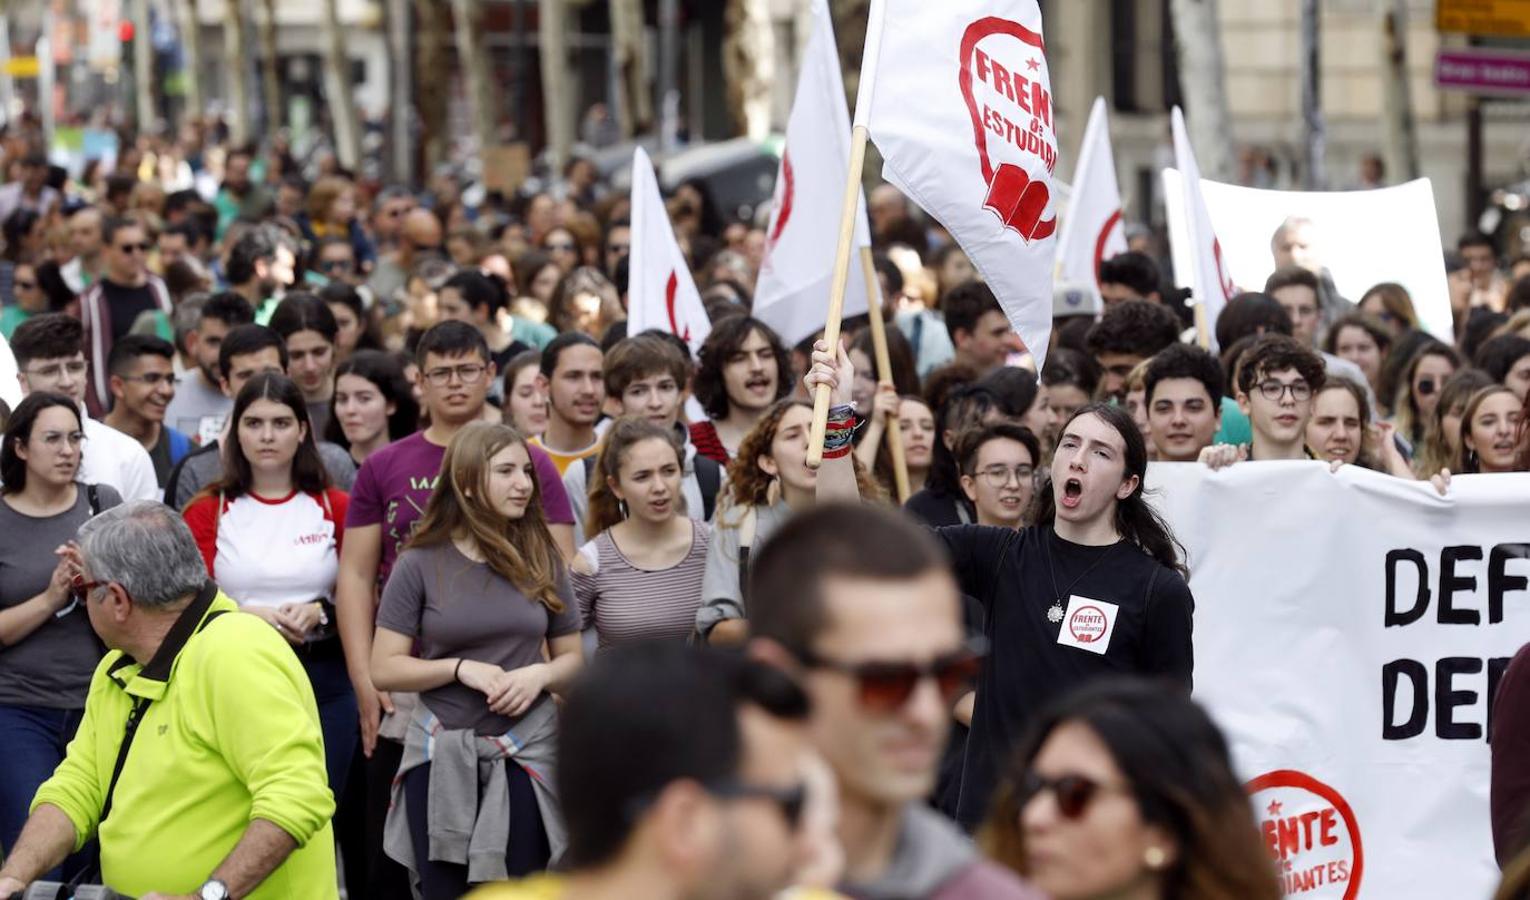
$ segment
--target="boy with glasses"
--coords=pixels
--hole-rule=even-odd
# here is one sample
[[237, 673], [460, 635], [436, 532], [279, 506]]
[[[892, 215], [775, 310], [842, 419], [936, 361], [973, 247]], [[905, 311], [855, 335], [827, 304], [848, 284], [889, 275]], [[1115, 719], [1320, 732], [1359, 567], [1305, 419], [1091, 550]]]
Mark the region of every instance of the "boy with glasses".
[[108, 360], [113, 344], [129, 333], [140, 314], [157, 311], [168, 317], [172, 312], [172, 301], [165, 282], [148, 270], [147, 255], [151, 247], [145, 227], [134, 219], [112, 218], [102, 226], [104, 268], [103, 277], [81, 295], [80, 306], [93, 376], [86, 399], [91, 416], [100, 417], [110, 409], [112, 398], [108, 383]]
[[923, 804], [933, 787], [954, 701], [970, 689], [980, 667], [980, 650], [964, 634], [958, 589], [940, 545], [929, 533], [892, 510], [836, 503], [819, 507], [793, 518], [764, 545], [753, 565], [750, 580], [751, 654], [794, 675], [813, 702], [809, 733], [839, 782], [841, 809], [838, 832], [847, 862], [842, 891], [852, 896], [914, 898], [1028, 898], [1036, 896], [1009, 873], [980, 858], [958, 828]]
[[962, 474], [960, 479], [963, 490], [976, 509], [978, 524], [1015, 529], [1022, 527], [1034, 494], [1034, 472], [1041, 459], [1039, 440], [1028, 428], [1001, 421], [967, 432], [958, 438], [956, 453]]
[[1237, 401], [1241, 410], [1249, 417], [1253, 434], [1252, 443], [1246, 447], [1231, 445], [1215, 445], [1202, 451], [1201, 460], [1213, 468], [1221, 468], [1240, 459], [1259, 461], [1313, 459], [1305, 445], [1306, 427], [1312, 413], [1312, 398], [1323, 386], [1326, 377], [1322, 358], [1293, 338], [1282, 335], [1267, 335], [1252, 345], [1241, 360], [1237, 374]]
[[159, 488], [165, 486], [173, 466], [190, 452], [192, 444], [188, 436], [164, 424], [168, 406], [175, 394], [174, 347], [168, 341], [154, 336], [130, 334], [116, 343], [109, 358], [110, 386], [115, 402], [105, 421], [109, 426], [137, 440], [150, 455]]
[[[61, 313], [48, 313], [35, 316], [18, 326], [10, 343], [15, 358], [23, 396], [36, 391], [49, 391], [62, 394], [83, 405], [86, 394], [89, 369], [83, 350], [83, 328], [79, 320]], [[88, 416], [81, 418], [86, 439], [78, 477], [82, 483], [103, 483], [112, 486], [126, 500], [159, 498], [159, 492], [153, 464], [144, 448], [132, 438]]]

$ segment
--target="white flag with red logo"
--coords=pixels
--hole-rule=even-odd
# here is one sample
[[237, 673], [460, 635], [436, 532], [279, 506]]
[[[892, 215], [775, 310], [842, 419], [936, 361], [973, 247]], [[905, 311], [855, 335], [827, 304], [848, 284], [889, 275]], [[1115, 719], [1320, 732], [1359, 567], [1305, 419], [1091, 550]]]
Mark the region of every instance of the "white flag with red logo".
[[872, 0], [855, 123], [866, 126], [884, 158], [883, 175], [942, 224], [957, 241], [994, 292], [1014, 328], [1040, 368], [1048, 345], [1053, 307], [1052, 289], [1058, 206], [1050, 188], [1057, 157], [1052, 101], [1040, 12], [1036, 0]]
[[[807, 44], [786, 133], [786, 144], [776, 182], [775, 201], [767, 232], [767, 248], [754, 299], [753, 314], [776, 330], [789, 347], [824, 327], [850, 149], [850, 124], [831, 18], [824, 0], [814, 0], [814, 29]], [[871, 244], [863, 195], [859, 203], [843, 315], [862, 315], [870, 308], [859, 250]]]
[[650, 158], [639, 146], [634, 153], [631, 192], [631, 219], [632, 229], [629, 262], [628, 313], [628, 335], [655, 328], [670, 331], [686, 341], [695, 354], [710, 332], [710, 322], [686, 260], [676, 239]]
[[1070, 284], [1088, 287], [1096, 296], [1096, 308], [1101, 308], [1098, 279], [1101, 262], [1128, 250], [1122, 220], [1122, 204], [1110, 140], [1105, 99], [1099, 96], [1095, 101], [1087, 124], [1060, 232], [1058, 270], [1059, 279]]
[[1201, 189], [1200, 173], [1180, 108], [1174, 107], [1171, 117], [1173, 138], [1180, 190], [1181, 204], [1169, 204], [1170, 213], [1178, 205], [1183, 227], [1171, 230], [1171, 241], [1178, 230], [1187, 245], [1188, 253], [1175, 253], [1176, 257], [1187, 261], [1193, 300], [1204, 309], [1204, 325], [1208, 345], [1214, 352], [1217, 348], [1214, 329], [1217, 318], [1227, 302], [1239, 292], [1226, 264], [1222, 247], [1214, 228]]

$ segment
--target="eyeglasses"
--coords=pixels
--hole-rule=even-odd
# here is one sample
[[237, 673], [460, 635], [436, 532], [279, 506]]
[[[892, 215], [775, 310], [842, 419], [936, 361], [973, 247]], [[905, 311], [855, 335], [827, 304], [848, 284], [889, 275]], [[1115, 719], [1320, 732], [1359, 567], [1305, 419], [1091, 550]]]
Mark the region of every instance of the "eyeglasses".
[[1437, 386], [1435, 381], [1431, 378], [1420, 379], [1414, 393], [1423, 396], [1428, 396], [1434, 394]]
[[776, 805], [792, 831], [800, 829], [807, 797], [805, 784], [798, 784], [791, 787], [782, 788], [746, 783], [733, 777], [705, 783], [703, 787], [714, 796], [726, 799], [765, 799]]
[[130, 243], [117, 246], [118, 252], [129, 253], [145, 253], [150, 249], [151, 245], [146, 242], [139, 243]]
[[1302, 380], [1287, 384], [1271, 380], [1262, 382], [1258, 386], [1259, 393], [1267, 400], [1277, 402], [1282, 399], [1288, 389], [1294, 402], [1303, 402], [1309, 400], [1312, 394], [1312, 388], [1308, 383]]
[[833, 670], [849, 675], [857, 681], [859, 702], [866, 711], [881, 714], [890, 713], [904, 707], [922, 680], [933, 677], [947, 706], [969, 688], [979, 673], [986, 645], [980, 638], [968, 642], [962, 649], [926, 663], [872, 661], [860, 663], [850, 663], [828, 659], [805, 650], [798, 652], [796, 657], [807, 667]]
[[1033, 477], [1034, 467], [1027, 465], [1018, 465], [1011, 467], [996, 465], [984, 469], [976, 474], [989, 486], [996, 489], [1004, 488], [1010, 481], [1012, 477], [1016, 483], [1023, 485]]
[[1081, 818], [1094, 798], [1103, 791], [1127, 789], [1123, 787], [1107, 786], [1083, 775], [1071, 774], [1052, 779], [1046, 778], [1033, 771], [1027, 771], [1022, 779], [1019, 792], [1019, 805], [1023, 809], [1043, 791], [1050, 791], [1054, 796], [1059, 811], [1063, 817], [1072, 820]]
[[347, 272], [352, 270], [353, 265], [351, 260], [329, 260], [320, 262], [320, 267], [323, 271], [330, 272]]
[[87, 369], [87, 364], [83, 361], [72, 361], [65, 363], [57, 363], [32, 369], [26, 370], [28, 376], [44, 378], [55, 378], [64, 373], [76, 378], [84, 375]]
[[143, 375], [117, 376], [125, 381], [140, 382], [152, 388], [174, 383], [175, 377], [173, 373], [148, 373]]
[[86, 581], [83, 575], [76, 574], [73, 578], [71, 584], [71, 597], [74, 604], [85, 604], [91, 590], [109, 585], [110, 581]]
[[443, 367], [432, 369], [424, 373], [424, 377], [434, 387], [444, 387], [451, 383], [454, 374], [463, 385], [475, 384], [481, 380], [487, 369], [486, 365], [478, 364], [464, 364], [453, 367]]

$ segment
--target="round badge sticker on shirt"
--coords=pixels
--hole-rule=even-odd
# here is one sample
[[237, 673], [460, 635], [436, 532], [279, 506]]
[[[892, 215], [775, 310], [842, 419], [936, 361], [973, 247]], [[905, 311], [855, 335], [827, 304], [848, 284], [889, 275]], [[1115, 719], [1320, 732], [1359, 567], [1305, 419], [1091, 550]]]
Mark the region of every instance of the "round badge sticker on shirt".
[[1118, 615], [1119, 605], [1071, 594], [1068, 607], [1063, 615], [1057, 643], [1102, 655], [1106, 654]]

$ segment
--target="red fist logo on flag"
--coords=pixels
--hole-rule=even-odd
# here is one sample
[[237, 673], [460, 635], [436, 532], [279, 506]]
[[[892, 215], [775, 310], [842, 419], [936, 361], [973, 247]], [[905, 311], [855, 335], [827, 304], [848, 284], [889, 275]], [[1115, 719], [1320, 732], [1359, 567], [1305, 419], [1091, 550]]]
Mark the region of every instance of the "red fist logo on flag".
[[1033, 181], [1023, 169], [1011, 163], [1002, 163], [990, 183], [984, 206], [996, 213], [1007, 227], [1016, 231], [1026, 241], [1045, 239], [1055, 233], [1056, 217], [1041, 221], [1051, 196], [1046, 184]]

